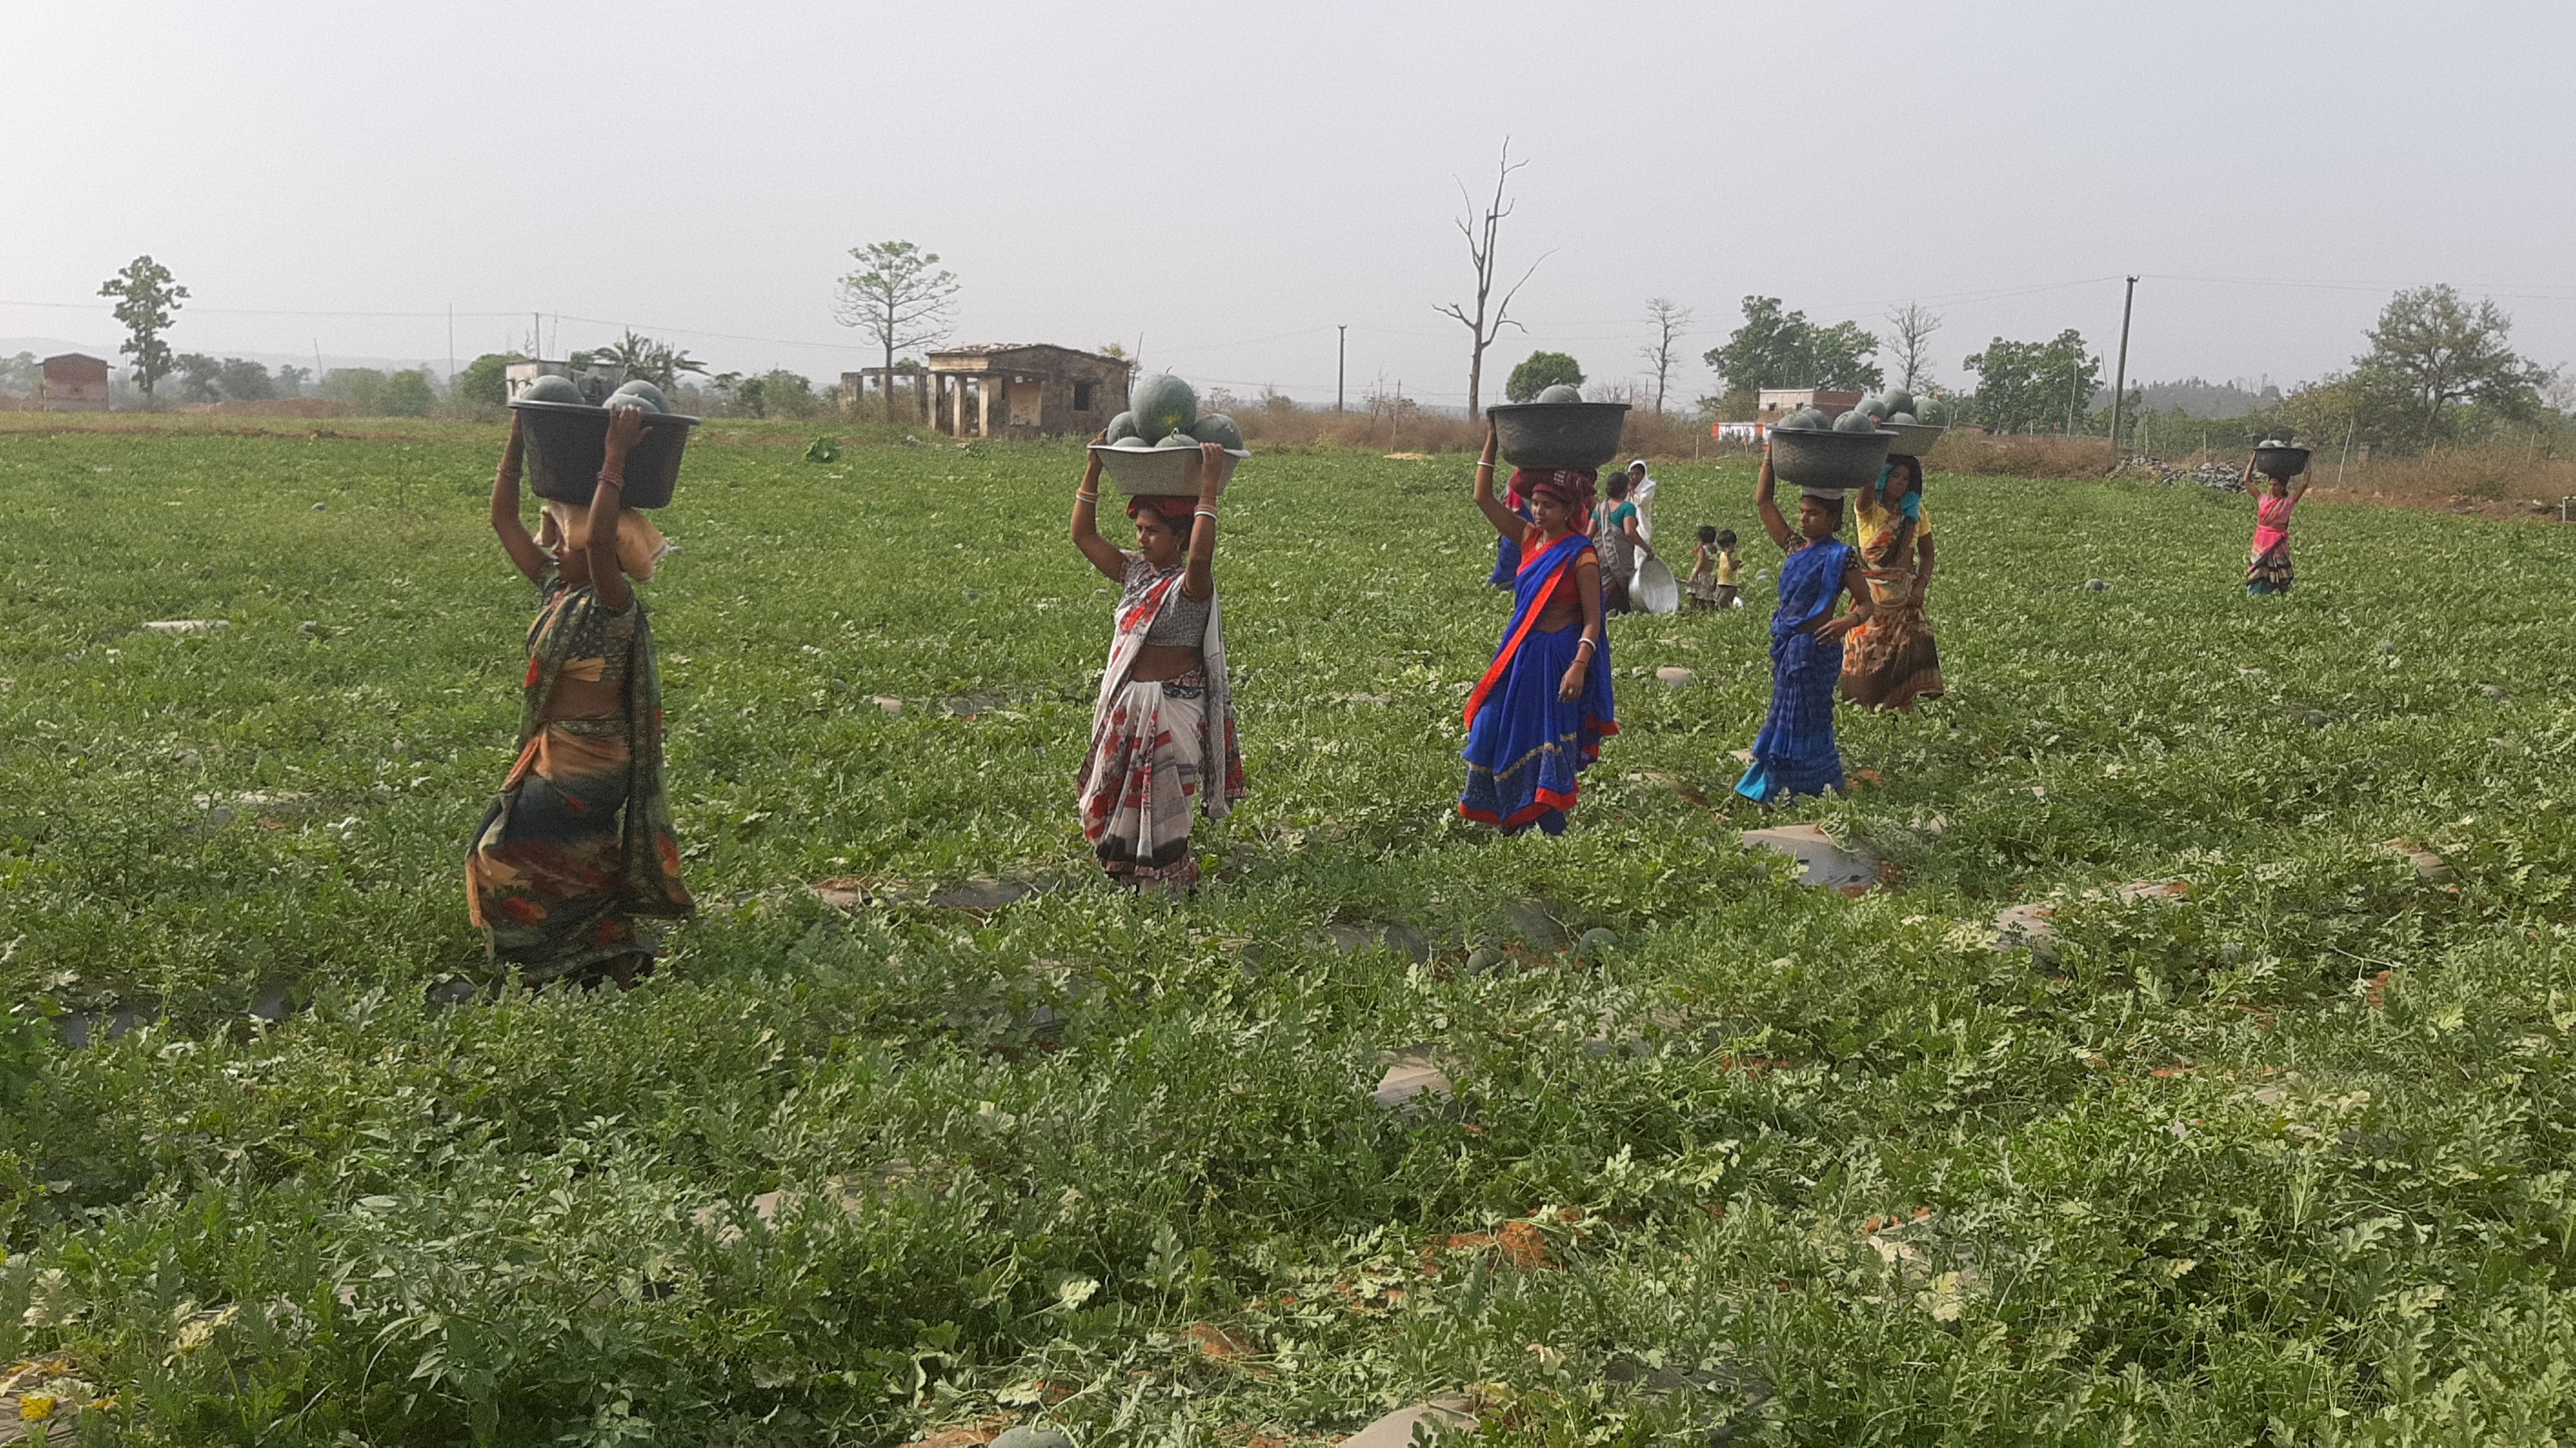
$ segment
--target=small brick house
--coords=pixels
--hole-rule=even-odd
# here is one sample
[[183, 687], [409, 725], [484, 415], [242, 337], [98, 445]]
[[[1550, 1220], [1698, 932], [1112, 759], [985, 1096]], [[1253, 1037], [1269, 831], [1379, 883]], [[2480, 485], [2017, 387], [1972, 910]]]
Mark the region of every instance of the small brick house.
[[109, 365], [105, 360], [74, 352], [45, 358], [40, 365], [40, 380], [34, 404], [35, 410], [55, 412], [108, 411], [110, 406]]

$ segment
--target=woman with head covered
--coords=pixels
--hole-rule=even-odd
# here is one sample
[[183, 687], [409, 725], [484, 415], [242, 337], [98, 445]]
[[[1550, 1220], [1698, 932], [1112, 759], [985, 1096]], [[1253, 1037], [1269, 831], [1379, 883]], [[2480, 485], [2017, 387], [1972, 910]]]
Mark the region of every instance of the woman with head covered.
[[474, 836], [467, 857], [469, 908], [495, 966], [531, 985], [559, 979], [629, 985], [651, 969], [656, 944], [641, 920], [685, 917], [693, 912], [661, 780], [663, 741], [657, 662], [645, 609], [628, 580], [649, 581], [667, 546], [650, 520], [623, 505], [624, 466], [643, 429], [642, 411], [630, 405], [613, 410], [602, 468], [587, 507], [546, 500], [539, 533], [531, 537], [520, 517], [519, 481], [523, 449], [517, 413], [491, 497], [491, 524], [512, 561], [539, 589], [541, 607], [528, 632], [518, 759]]
[[1579, 773], [1598, 757], [1601, 738], [1617, 733], [1606, 638], [1600, 561], [1588, 536], [1596, 474], [1590, 469], [1515, 472], [1512, 486], [1531, 509], [1526, 522], [1496, 496], [1493, 475], [1499, 442], [1491, 423], [1474, 478], [1474, 500], [1501, 537], [1518, 544], [1514, 613], [1492, 662], [1471, 693], [1466, 707], [1468, 775], [1460, 801], [1461, 815], [1513, 834], [1534, 824], [1547, 834], [1561, 834], [1579, 793]]
[[1195, 812], [1221, 820], [1247, 791], [1230, 691], [1212, 560], [1217, 537], [1217, 505], [1235, 460], [1216, 442], [1202, 445], [1200, 496], [1134, 496], [1125, 509], [1136, 526], [1137, 550], [1127, 553], [1101, 536], [1096, 525], [1102, 462], [1094, 450], [1075, 496], [1070, 539], [1096, 569], [1123, 589], [1115, 611], [1112, 646], [1096, 705], [1091, 744], [1077, 783], [1083, 830], [1109, 876], [1136, 889], [1185, 892], [1197, 886], [1201, 871], [1190, 847]]

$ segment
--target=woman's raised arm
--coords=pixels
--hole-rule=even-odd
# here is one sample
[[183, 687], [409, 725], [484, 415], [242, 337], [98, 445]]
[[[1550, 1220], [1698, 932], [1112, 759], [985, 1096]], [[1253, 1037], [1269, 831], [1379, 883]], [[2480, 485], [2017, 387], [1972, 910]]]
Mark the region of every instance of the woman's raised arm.
[[513, 410], [504, 455], [496, 474], [491, 497], [490, 524], [515, 566], [532, 581], [541, 580], [552, 562], [528, 531], [521, 517], [520, 481], [524, 451], [520, 414]]
[[1209, 597], [1214, 593], [1212, 562], [1217, 536], [1217, 507], [1235, 461], [1220, 443], [1206, 443], [1202, 445], [1202, 486], [1189, 539], [1182, 588], [1184, 596], [1195, 601]]
[[1487, 434], [1474, 474], [1474, 498], [1480, 509], [1503, 538], [1518, 543], [1525, 535], [1530, 525], [1495, 495], [1493, 481], [1498, 448], [1498, 436], [1495, 426], [1489, 416]]
[[613, 610], [623, 610], [634, 598], [619, 560], [619, 527], [623, 506], [623, 470], [634, 443], [640, 438], [644, 425], [642, 408], [622, 405], [612, 409], [603, 462], [588, 512], [586, 550], [594, 592], [602, 604]]
[[[1099, 455], [1087, 448], [1085, 470], [1075, 495], [1070, 532], [1071, 540], [1097, 570], [1114, 582], [1124, 582], [1126, 561], [1120, 550], [1098, 533], [1096, 516], [1102, 467]], [[1105, 430], [1093, 439], [1094, 446], [1106, 441]]]
[[1775, 474], [1767, 441], [1757, 478], [1756, 502], [1758, 512], [1768, 532], [1785, 551], [1796, 547], [1796, 536], [1777, 506], [1775, 499]]

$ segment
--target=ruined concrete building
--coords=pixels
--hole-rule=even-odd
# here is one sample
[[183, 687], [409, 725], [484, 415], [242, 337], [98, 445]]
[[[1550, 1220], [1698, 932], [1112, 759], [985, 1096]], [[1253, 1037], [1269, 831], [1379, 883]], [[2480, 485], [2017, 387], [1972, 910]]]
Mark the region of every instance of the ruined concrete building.
[[1048, 344], [976, 344], [928, 353], [932, 417], [938, 430], [960, 437], [1026, 437], [1094, 434], [1125, 408], [1133, 365], [1126, 359]]

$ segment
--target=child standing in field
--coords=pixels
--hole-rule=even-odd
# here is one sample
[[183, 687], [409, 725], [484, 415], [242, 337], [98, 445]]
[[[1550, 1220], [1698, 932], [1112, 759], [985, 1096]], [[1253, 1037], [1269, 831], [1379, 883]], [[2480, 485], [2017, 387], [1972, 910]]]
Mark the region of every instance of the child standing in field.
[[1719, 531], [1711, 525], [1702, 525], [1697, 530], [1697, 544], [1692, 553], [1693, 567], [1686, 584], [1695, 611], [1718, 608], [1716, 561], [1719, 551]]
[[1716, 538], [1717, 549], [1715, 608], [1732, 609], [1740, 606], [1738, 539], [1733, 530], [1720, 530]]
[[[1841, 491], [1803, 489], [1794, 530], [1774, 502], [1775, 476], [1767, 448], [1757, 481], [1757, 507], [1769, 533], [1788, 553], [1779, 577], [1779, 603], [1772, 622], [1773, 695], [1768, 719], [1752, 747], [1753, 763], [1735, 787], [1737, 794], [1766, 805], [1786, 795], [1819, 793], [1845, 784], [1834, 729], [1835, 691], [1842, 672], [1843, 637], [1871, 617], [1871, 603], [1857, 551], [1834, 536], [1843, 522]], [[1834, 605], [1847, 592], [1853, 599], [1851, 610], [1834, 617]]]
[[523, 450], [517, 413], [491, 495], [490, 522], [513, 563], [540, 589], [540, 610], [529, 630], [518, 760], [473, 837], [466, 861], [471, 919], [483, 930], [494, 966], [530, 985], [561, 979], [629, 986], [652, 968], [655, 947], [638, 919], [688, 917], [694, 910], [661, 781], [663, 734], [656, 657], [644, 607], [627, 580], [648, 581], [667, 546], [649, 519], [622, 504], [624, 464], [644, 428], [639, 409], [615, 408], [591, 502], [584, 508], [548, 499], [539, 536], [531, 537], [520, 517], [519, 481]]

